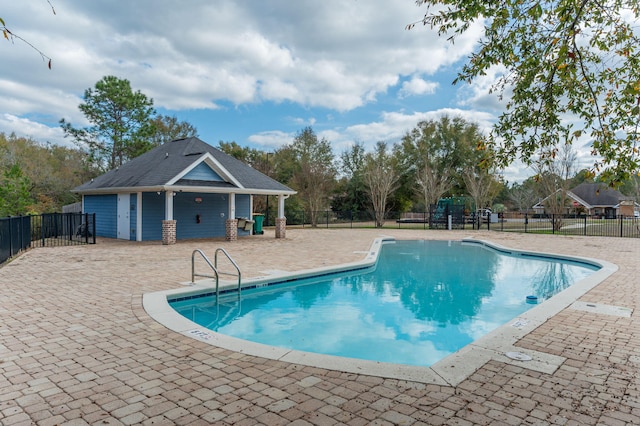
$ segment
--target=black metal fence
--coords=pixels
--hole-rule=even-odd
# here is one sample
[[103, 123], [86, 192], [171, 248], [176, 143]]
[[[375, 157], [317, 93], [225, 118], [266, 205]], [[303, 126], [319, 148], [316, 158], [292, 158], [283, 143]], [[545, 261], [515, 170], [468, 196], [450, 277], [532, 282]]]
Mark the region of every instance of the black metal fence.
[[[390, 211], [385, 213], [384, 228], [431, 229], [485, 229], [497, 231], [548, 234], [640, 238], [640, 217], [622, 216], [607, 218], [600, 216], [570, 215], [547, 215], [509, 212], [485, 216], [465, 215], [462, 206], [449, 206], [439, 210], [434, 206], [427, 212], [404, 212]], [[315, 225], [309, 212], [297, 210], [287, 212], [287, 226], [330, 228], [374, 228], [376, 223], [374, 211], [335, 211], [329, 210], [315, 212]], [[265, 221], [265, 226], [274, 225], [276, 215], [275, 210], [268, 211], [270, 222]]]
[[24, 250], [30, 247], [44, 247], [63, 246], [81, 244], [95, 244], [95, 214], [69, 213], [51, 213], [37, 215], [0, 218], [0, 264]]
[[600, 215], [589, 216], [585, 215], [555, 215], [520, 213], [506, 213], [501, 215], [496, 223], [487, 223], [486, 227], [493, 230], [511, 232], [517, 232], [547, 234], [593, 236], [620, 237], [636, 238], [640, 237], [640, 218], [633, 216], [618, 216], [610, 218], [606, 218]]
[[[465, 217], [462, 206], [448, 206], [444, 209], [437, 210], [434, 205], [430, 212], [405, 212], [389, 211], [384, 214], [384, 227], [423, 229], [450, 229], [462, 229], [473, 226], [470, 219]], [[302, 210], [286, 211], [287, 226], [315, 227], [324, 228], [376, 228], [376, 216], [374, 211], [335, 211], [331, 210], [317, 211], [312, 214]], [[274, 210], [264, 211], [265, 219], [264, 226], [269, 226], [275, 223], [276, 214]]]
[[0, 218], [0, 264], [19, 253], [21, 251], [27, 249], [30, 245], [30, 219], [27, 215], [18, 217]]

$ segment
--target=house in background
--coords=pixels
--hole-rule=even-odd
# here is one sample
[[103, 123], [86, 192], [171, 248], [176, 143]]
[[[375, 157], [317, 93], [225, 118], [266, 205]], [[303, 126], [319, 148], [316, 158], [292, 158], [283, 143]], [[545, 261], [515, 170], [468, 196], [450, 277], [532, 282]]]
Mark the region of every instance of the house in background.
[[278, 212], [276, 220], [276, 238], [285, 238], [286, 220], [284, 213], [284, 200], [296, 192], [291, 189], [195, 137], [168, 142], [72, 190], [82, 195], [82, 211], [86, 213], [96, 213], [96, 236], [140, 241], [161, 240], [165, 244], [172, 244], [178, 239], [224, 237], [231, 241], [237, 239], [238, 235], [251, 235], [251, 227], [238, 226], [238, 218], [252, 219], [253, 195], [274, 195], [278, 197]]
[[[609, 187], [602, 183], [583, 183], [566, 192], [570, 203], [566, 207], [565, 214], [580, 213], [607, 218], [615, 218], [620, 215], [628, 217], [634, 217], [639, 210], [640, 205], [634, 201], [631, 197], [624, 195], [618, 191]], [[545, 208], [544, 204], [547, 197], [532, 207], [537, 215], [545, 213]]]

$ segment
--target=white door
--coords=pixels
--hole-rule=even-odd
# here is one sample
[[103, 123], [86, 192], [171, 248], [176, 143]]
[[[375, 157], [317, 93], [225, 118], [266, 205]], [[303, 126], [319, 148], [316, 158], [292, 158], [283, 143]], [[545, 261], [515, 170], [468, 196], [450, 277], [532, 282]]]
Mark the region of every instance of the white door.
[[117, 238], [129, 240], [130, 238], [130, 194], [118, 194], [117, 199]]

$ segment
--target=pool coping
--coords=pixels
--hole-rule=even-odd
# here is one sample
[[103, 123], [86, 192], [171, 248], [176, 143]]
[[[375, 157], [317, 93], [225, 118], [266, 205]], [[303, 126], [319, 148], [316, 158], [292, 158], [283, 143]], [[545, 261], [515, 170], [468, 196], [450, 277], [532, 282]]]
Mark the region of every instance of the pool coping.
[[[455, 386], [464, 380], [490, 360], [496, 360], [545, 373], [553, 373], [566, 359], [562, 357], [517, 347], [516, 342], [562, 310], [576, 305], [576, 309], [591, 309], [604, 314], [619, 313], [625, 315], [631, 311], [623, 307], [613, 307], [579, 304], [578, 299], [618, 270], [617, 265], [603, 260], [543, 252], [511, 249], [498, 244], [471, 237], [454, 240], [472, 244], [479, 244], [492, 249], [512, 254], [522, 253], [557, 258], [596, 265], [601, 268], [561, 292], [429, 367], [387, 363], [334, 356], [286, 349], [248, 341], [214, 332], [192, 322], [178, 314], [169, 304], [168, 297], [196, 295], [213, 291], [212, 279], [203, 280], [192, 283], [182, 283], [184, 287], [144, 294], [142, 302], [145, 310], [154, 320], [171, 330], [181, 334], [218, 347], [249, 355], [303, 365], [352, 373], [424, 383]], [[375, 239], [362, 260], [335, 266], [311, 269], [294, 272], [276, 271], [270, 274], [249, 279], [242, 284], [242, 288], [259, 286], [274, 282], [285, 282], [289, 280], [375, 266], [383, 243], [397, 240], [392, 237], [380, 237]], [[233, 288], [237, 283], [225, 282], [220, 286], [221, 291]]]

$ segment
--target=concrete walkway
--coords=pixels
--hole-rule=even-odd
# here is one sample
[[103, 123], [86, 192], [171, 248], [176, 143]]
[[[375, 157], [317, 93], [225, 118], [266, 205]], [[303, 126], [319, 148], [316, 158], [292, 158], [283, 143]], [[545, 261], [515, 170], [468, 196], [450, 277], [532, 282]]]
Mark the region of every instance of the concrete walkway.
[[[171, 246], [99, 239], [98, 245], [33, 249], [0, 269], [0, 424], [7, 425], [161, 424], [322, 425], [553, 424], [602, 424], [611, 425], [640, 424], [640, 262], [640, 239], [546, 236], [477, 231], [352, 230], [346, 229], [288, 229], [285, 240], [276, 240], [271, 232], [230, 243], [220, 240], [188, 241]], [[190, 254], [195, 247], [210, 253], [223, 246], [241, 266], [245, 277], [258, 276], [269, 270], [297, 270], [332, 265], [361, 259], [375, 237], [388, 234], [397, 238], [460, 239], [469, 235], [509, 247], [601, 258], [619, 265], [619, 271], [579, 299], [587, 304], [620, 306], [634, 310], [630, 318], [569, 307], [521, 339], [515, 346], [567, 358], [555, 372], [548, 374], [491, 359], [457, 387], [410, 382], [291, 364], [221, 349], [171, 331], [152, 320], [142, 308], [143, 293], [171, 289], [190, 279]]]

